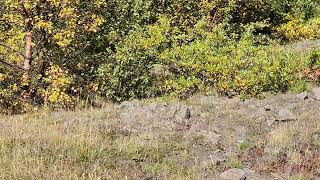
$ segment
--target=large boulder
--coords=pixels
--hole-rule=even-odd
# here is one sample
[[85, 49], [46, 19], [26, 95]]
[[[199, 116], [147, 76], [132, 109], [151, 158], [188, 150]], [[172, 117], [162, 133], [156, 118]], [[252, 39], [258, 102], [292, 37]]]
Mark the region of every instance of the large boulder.
[[297, 120], [297, 116], [291, 111], [290, 110], [285, 108], [286, 109], [281, 109], [279, 112], [276, 120], [279, 121], [285, 122], [288, 121], [293, 121]]

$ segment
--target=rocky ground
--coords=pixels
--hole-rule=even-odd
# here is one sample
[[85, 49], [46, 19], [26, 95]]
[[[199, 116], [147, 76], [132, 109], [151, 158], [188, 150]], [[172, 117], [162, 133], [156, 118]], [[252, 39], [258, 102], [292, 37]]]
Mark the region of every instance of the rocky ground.
[[[271, 95], [262, 100], [250, 99], [243, 101], [238, 98], [233, 99], [213, 97], [195, 97], [183, 103], [143, 103], [139, 101], [124, 102], [116, 108], [121, 123], [125, 124], [126, 130], [131, 133], [150, 132], [150, 133], [175, 132], [181, 135], [185, 141], [192, 143], [191, 151], [199, 168], [206, 169], [202, 178], [210, 177], [226, 179], [313, 179], [320, 178], [320, 88], [315, 88], [310, 93]], [[210, 173], [208, 166], [213, 166], [221, 172], [227, 170], [219, 176]]]
[[0, 139], [1, 143], [0, 152], [0, 178], [65, 178], [70, 179], [82, 177], [89, 179], [208, 179], [252, 180], [313, 179], [320, 179], [320, 88], [316, 88], [309, 92], [294, 94], [267, 95], [262, 99], [250, 99], [242, 101], [238, 98], [223, 98], [212, 96], [197, 96], [183, 102], [135, 101], [124, 102], [119, 105], [108, 105], [100, 109], [83, 110], [71, 112], [60, 111], [56, 112], [46, 111], [30, 115], [12, 116], [5, 116], [0, 119]]

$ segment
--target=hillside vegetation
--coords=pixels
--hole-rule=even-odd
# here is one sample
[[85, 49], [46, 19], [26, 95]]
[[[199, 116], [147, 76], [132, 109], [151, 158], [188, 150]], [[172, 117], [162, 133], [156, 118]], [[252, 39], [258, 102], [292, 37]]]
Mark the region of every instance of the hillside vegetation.
[[241, 179], [241, 175], [236, 174], [231, 178], [220, 178], [223, 171], [234, 168], [245, 172], [246, 180], [314, 180], [320, 177], [320, 131], [319, 110], [320, 102], [313, 98], [320, 99], [320, 93], [316, 96], [309, 94], [304, 95], [284, 94], [273, 96], [267, 95], [265, 100], [251, 99], [243, 102], [238, 98], [225, 98], [201, 96], [192, 98], [185, 102], [175, 103], [132, 101], [123, 103], [119, 105], [106, 105], [102, 108], [71, 111], [56, 111], [44, 110], [30, 114], [10, 116], [0, 116], [0, 179], [7, 179], [144, 179], [194, 180], [198, 179], [233, 180]]
[[299, 51], [281, 46], [295, 41], [316, 39], [320, 37], [319, 0], [200, 0], [194, 1], [184, 0], [170, 1], [148, 0], [97, 0], [93, 1], [45, 0], [13, 0], [0, 2], [0, 104], [2, 113], [22, 113], [44, 105], [53, 108], [71, 108], [83, 104], [98, 105], [97, 100], [121, 101], [130, 99], [169, 96], [183, 99], [198, 93], [214, 93], [230, 97], [239, 95], [243, 97], [257, 96], [266, 91], [282, 92], [292, 89], [300, 91], [304, 89], [306, 81], [318, 82], [320, 51], [312, 47]]

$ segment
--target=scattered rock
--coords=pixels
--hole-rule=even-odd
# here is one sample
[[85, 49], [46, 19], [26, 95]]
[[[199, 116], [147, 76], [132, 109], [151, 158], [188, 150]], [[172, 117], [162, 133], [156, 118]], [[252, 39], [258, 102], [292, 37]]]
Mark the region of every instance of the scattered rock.
[[246, 141], [247, 139], [247, 135], [248, 131], [245, 127], [241, 126], [237, 128], [235, 132], [236, 140], [237, 143], [240, 144]]
[[271, 118], [266, 118], [266, 122], [268, 126], [272, 126], [276, 120], [274, 117], [269, 117]]
[[119, 105], [120, 110], [121, 109], [123, 109], [132, 105], [132, 103], [128, 101], [125, 101], [123, 102]]
[[281, 122], [292, 121], [297, 120], [297, 116], [288, 109], [281, 109], [279, 112], [278, 117], [277, 115], [276, 121], [283, 121]]
[[170, 119], [172, 119], [176, 116], [177, 110], [178, 109], [177, 106], [173, 105], [167, 107], [167, 112], [163, 114], [165, 114], [165, 118]]
[[272, 178], [272, 177], [260, 174], [250, 169], [246, 168], [244, 168], [244, 169], [246, 176], [246, 180], [274, 180], [274, 178]]
[[320, 101], [320, 87], [312, 89], [311, 93], [313, 97], [315, 100]]
[[296, 97], [302, 100], [305, 100], [309, 98], [309, 93], [307, 92], [303, 92], [299, 94], [296, 96]]
[[274, 111], [275, 109], [276, 108], [272, 105], [266, 105], [265, 107], [264, 105], [264, 110], [268, 112], [270, 111]]
[[146, 109], [147, 110], [151, 112], [153, 112], [157, 109], [158, 105], [155, 103], [151, 103], [149, 104], [145, 107]]
[[188, 106], [184, 105], [182, 105], [175, 115], [175, 118], [180, 119], [190, 119], [191, 115], [190, 108]]
[[231, 104], [237, 105], [238, 104], [241, 102], [242, 102], [240, 98], [238, 97], [234, 97], [232, 98], [227, 98], [226, 101], [227, 102]]
[[213, 96], [203, 96], [205, 97], [200, 97], [199, 100], [201, 105], [204, 106], [213, 107], [219, 104], [218, 99], [217, 97]]
[[226, 161], [226, 158], [224, 154], [218, 150], [219, 151], [217, 151], [212, 154], [210, 154], [210, 160], [211, 164], [216, 165], [218, 165]]
[[209, 113], [208, 112], [204, 112], [200, 114], [200, 117], [203, 118], [208, 118], [209, 117]]
[[122, 112], [124, 113], [120, 113], [120, 115], [119, 115], [121, 120], [130, 121], [134, 121], [135, 119], [135, 117], [130, 114], [132, 113]]
[[218, 145], [221, 138], [221, 135], [216, 133], [217, 132], [204, 130], [198, 133], [197, 134], [201, 135], [206, 138], [206, 140], [214, 145]]
[[240, 169], [230, 169], [220, 174], [220, 176], [221, 180], [244, 180], [246, 179], [246, 175], [245, 171], [244, 171]]
[[194, 106], [190, 108], [190, 111], [191, 117], [199, 117], [200, 116], [202, 112], [202, 108], [197, 106]]

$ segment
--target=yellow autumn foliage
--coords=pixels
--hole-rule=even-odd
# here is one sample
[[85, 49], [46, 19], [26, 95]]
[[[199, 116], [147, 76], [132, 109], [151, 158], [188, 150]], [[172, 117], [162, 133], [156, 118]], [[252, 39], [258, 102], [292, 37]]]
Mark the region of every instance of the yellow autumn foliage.
[[68, 73], [68, 71], [64, 70], [57, 65], [51, 65], [46, 74], [45, 82], [47, 83], [47, 88], [42, 90], [42, 96], [44, 96], [45, 102], [46, 104], [50, 104], [52, 106], [68, 106], [72, 105], [73, 101], [74, 100], [72, 96], [67, 93], [67, 92], [71, 85], [73, 80], [71, 76]]
[[278, 28], [276, 29], [278, 33], [282, 34], [285, 37], [290, 40], [308, 39], [312, 39], [319, 38], [320, 36], [320, 18], [318, 17], [319, 18], [315, 18], [307, 22], [305, 22], [301, 19], [293, 19], [286, 23], [282, 25]]

